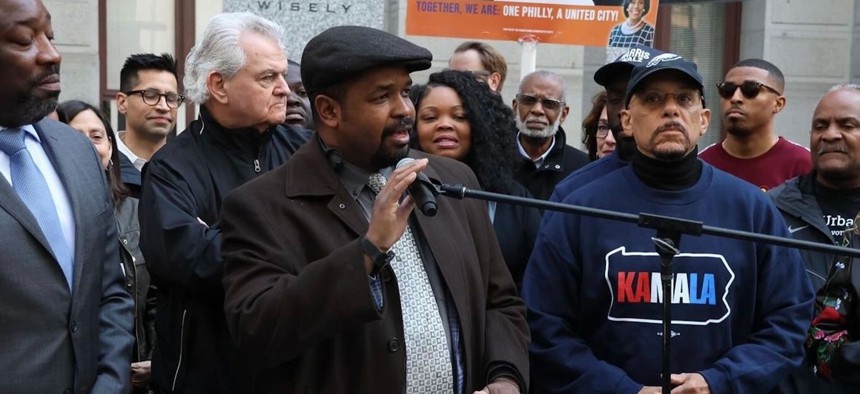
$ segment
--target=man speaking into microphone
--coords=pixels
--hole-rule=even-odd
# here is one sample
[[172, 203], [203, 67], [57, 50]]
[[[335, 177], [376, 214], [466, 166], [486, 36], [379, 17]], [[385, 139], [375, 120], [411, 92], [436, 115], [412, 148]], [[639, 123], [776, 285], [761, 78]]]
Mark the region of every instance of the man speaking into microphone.
[[[411, 72], [430, 68], [431, 52], [378, 29], [343, 25], [325, 31], [308, 42], [302, 58], [302, 80], [310, 95], [317, 136], [297, 152], [288, 163], [237, 189], [224, 201], [222, 221], [226, 320], [234, 341], [255, 371], [256, 393], [513, 393], [526, 392], [529, 373], [527, 361], [528, 333], [524, 308], [503, 259], [484, 202], [439, 199], [434, 217], [419, 213], [412, 197], [403, 195], [421, 173], [433, 179], [478, 189], [478, 182], [467, 166], [452, 160], [409, 150], [408, 145], [415, 112], [408, 95]], [[397, 166], [398, 161], [408, 157], [417, 160]]]

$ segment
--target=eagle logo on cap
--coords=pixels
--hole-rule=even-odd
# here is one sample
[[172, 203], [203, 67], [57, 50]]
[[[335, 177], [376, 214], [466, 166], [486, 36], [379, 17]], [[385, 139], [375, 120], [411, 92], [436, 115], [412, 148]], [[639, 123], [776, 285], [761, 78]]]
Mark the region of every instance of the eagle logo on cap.
[[653, 67], [663, 62], [680, 60], [682, 59], [680, 55], [669, 53], [665, 53], [657, 56], [650, 60], [646, 65], [646, 67]]

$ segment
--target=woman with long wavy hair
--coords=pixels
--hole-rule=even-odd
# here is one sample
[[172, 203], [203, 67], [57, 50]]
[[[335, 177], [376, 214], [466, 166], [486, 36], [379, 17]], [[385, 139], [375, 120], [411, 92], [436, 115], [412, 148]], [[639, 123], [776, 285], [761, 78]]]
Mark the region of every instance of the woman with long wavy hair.
[[[428, 84], [413, 87], [410, 96], [415, 106], [416, 118], [411, 144], [413, 148], [461, 161], [470, 167], [485, 191], [530, 197], [528, 191], [512, 178], [513, 160], [517, 157], [516, 146], [516, 128], [512, 112], [487, 85], [476, 80], [472, 73], [450, 70], [431, 74]], [[521, 284], [524, 270], [533, 246], [540, 220], [540, 212], [534, 208], [489, 202], [488, 208], [504, 257], [518, 288]]]

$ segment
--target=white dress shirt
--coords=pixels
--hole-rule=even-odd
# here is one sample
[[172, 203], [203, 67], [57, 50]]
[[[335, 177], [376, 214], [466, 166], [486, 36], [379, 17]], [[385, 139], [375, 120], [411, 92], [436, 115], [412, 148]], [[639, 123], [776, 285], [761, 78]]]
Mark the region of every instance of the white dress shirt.
[[[540, 168], [543, 163], [554, 147], [556, 142], [554, 136], [552, 142], [548, 149], [539, 157], [536, 159], [532, 160], [534, 164], [536, 168]], [[530, 155], [526, 152], [521, 143], [520, 138], [519, 132], [516, 139], [518, 150], [522, 157], [526, 158], [531, 160]]]
[[145, 165], [147, 161], [135, 155], [124, 143], [122, 139], [122, 135], [127, 131], [122, 131], [116, 134], [118, 137], [116, 142], [120, 153], [124, 154], [138, 171], [142, 171], [143, 166]]

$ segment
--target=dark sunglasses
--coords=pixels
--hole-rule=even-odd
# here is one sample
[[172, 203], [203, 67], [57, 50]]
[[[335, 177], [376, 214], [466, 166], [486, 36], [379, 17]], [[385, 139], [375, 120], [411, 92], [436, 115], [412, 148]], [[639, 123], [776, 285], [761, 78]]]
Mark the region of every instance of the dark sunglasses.
[[752, 99], [756, 97], [763, 88], [768, 90], [778, 95], [782, 94], [775, 89], [759, 82], [751, 81], [745, 81], [740, 86], [732, 82], [723, 82], [716, 85], [719, 95], [724, 99], [730, 99], [739, 87], [743, 96], [748, 99]]
[[516, 99], [517, 103], [525, 107], [532, 107], [540, 102], [542, 106], [545, 110], [556, 111], [560, 109], [565, 103], [562, 101], [557, 100], [548, 98], [539, 98], [531, 95], [523, 94], [517, 94]]

